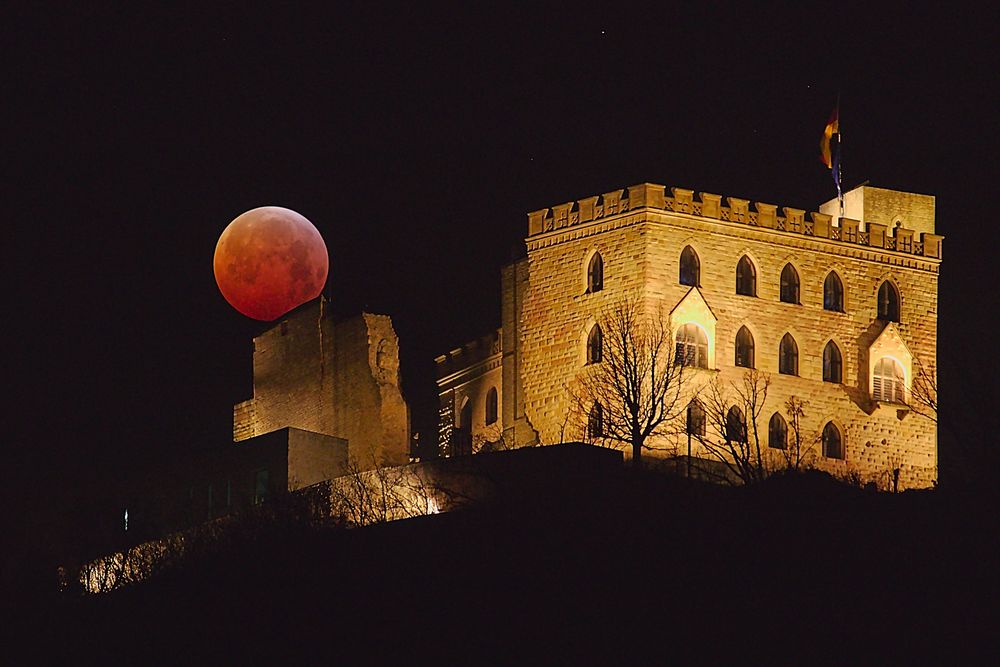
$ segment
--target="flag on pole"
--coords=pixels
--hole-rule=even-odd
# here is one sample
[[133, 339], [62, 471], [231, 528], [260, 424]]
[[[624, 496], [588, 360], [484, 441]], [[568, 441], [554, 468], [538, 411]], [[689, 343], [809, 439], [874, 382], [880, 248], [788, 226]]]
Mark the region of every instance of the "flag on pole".
[[821, 160], [827, 168], [832, 168], [833, 164], [831, 153], [831, 141], [834, 134], [839, 134], [839, 104], [833, 111], [827, 124], [820, 142], [821, 154]]
[[[841, 217], [843, 217], [844, 209], [844, 202], [841, 184], [841, 157], [840, 153], [841, 137], [839, 126], [839, 96], [838, 101], [823, 132], [820, 144], [821, 152], [821, 160], [831, 172], [837, 191]], [[836, 144], [835, 148], [830, 145], [835, 134], [836, 136]]]

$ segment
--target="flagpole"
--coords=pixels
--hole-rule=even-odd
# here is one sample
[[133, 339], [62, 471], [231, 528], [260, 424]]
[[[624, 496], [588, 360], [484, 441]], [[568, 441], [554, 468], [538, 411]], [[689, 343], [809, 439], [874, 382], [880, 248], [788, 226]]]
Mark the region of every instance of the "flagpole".
[[837, 165], [837, 184], [840, 213], [840, 217], [843, 218], [845, 214], [844, 205], [844, 200], [842, 188], [842, 154], [841, 150], [842, 146], [841, 139], [842, 139], [840, 109], [840, 93], [838, 90], [837, 105], [837, 117], [838, 121], [837, 128], [837, 152], [838, 156]]

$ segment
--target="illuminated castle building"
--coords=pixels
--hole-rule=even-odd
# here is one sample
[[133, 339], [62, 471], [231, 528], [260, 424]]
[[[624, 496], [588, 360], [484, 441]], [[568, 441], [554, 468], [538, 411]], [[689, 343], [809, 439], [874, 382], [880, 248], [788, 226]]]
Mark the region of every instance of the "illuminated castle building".
[[926, 487], [937, 478], [937, 425], [914, 411], [911, 392], [921, 370], [933, 376], [936, 364], [937, 297], [943, 237], [935, 234], [935, 197], [863, 186], [845, 194], [843, 216], [835, 199], [814, 212], [675, 188], [642, 184], [528, 213], [527, 256], [501, 269], [502, 325], [495, 333], [437, 358], [441, 443], [444, 453], [455, 455], [497, 446], [514, 447], [588, 439], [586, 424], [568, 419], [572, 405], [567, 389], [587, 363], [600, 358], [600, 313], [617, 301], [633, 297], [668, 314], [671, 330], [696, 382], [738, 383], [750, 368], [768, 373], [771, 385], [757, 427], [774, 448], [785, 446], [789, 431], [784, 404], [793, 395], [807, 402], [800, 430], [815, 446], [814, 467], [877, 482], [891, 475], [903, 487]]

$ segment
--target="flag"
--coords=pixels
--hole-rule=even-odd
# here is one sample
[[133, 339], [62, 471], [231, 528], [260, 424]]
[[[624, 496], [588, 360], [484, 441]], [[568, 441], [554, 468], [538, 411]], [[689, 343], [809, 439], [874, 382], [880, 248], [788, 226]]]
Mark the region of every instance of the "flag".
[[831, 154], [831, 140], [834, 134], [839, 134], [839, 104], [833, 111], [823, 133], [820, 144], [821, 152], [821, 161], [825, 164], [827, 168], [833, 169], [833, 160]]

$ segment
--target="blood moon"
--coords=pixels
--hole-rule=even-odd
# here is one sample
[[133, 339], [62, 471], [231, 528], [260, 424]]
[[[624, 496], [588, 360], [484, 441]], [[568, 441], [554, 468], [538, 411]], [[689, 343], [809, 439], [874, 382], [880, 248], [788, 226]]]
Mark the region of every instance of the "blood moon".
[[298, 306], [316, 297], [321, 293], [328, 274], [329, 260], [326, 246], [318, 230], [303, 216], [289, 209], [273, 206], [266, 206], [247, 211], [233, 220], [219, 237], [214, 256], [214, 274], [222, 295], [240, 313], [257, 320], [272, 321]]

